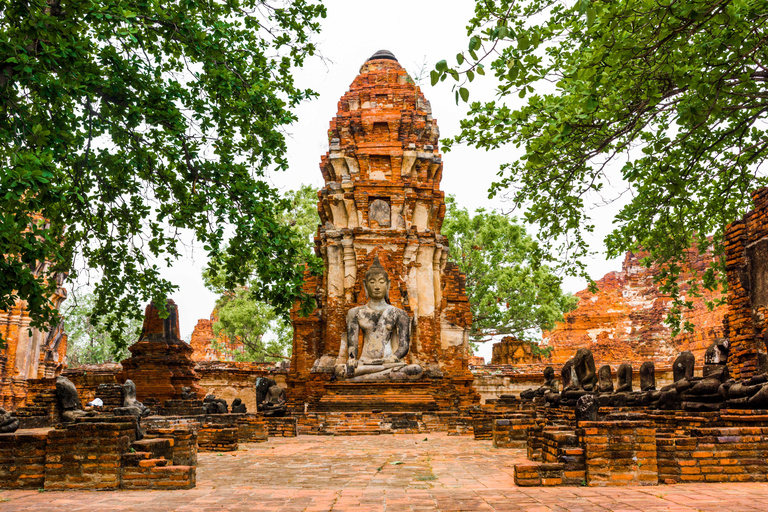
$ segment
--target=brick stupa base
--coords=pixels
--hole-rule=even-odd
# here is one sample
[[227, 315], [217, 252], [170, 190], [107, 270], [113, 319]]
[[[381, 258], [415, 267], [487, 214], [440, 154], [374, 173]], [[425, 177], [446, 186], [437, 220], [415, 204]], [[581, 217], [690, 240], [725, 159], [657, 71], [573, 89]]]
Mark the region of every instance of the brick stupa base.
[[194, 372], [195, 362], [190, 358], [193, 350], [190, 346], [179, 338], [179, 328], [178, 309], [174, 301], [168, 300], [169, 317], [165, 319], [161, 318], [155, 305], [151, 304], [146, 307], [144, 323], [139, 341], [128, 348], [133, 356], [122, 362], [122, 371], [117, 377], [119, 383], [131, 378], [136, 385], [138, 401], [153, 399], [162, 405], [166, 400], [181, 399], [182, 387], [190, 387], [201, 399], [205, 392], [198, 384], [200, 377]]

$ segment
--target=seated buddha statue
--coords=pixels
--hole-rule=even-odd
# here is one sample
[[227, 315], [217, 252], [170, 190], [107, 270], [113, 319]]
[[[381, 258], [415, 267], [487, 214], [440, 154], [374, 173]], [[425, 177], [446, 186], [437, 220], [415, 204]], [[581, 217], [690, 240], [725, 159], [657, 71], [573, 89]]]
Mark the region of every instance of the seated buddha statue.
[[[410, 349], [410, 328], [411, 320], [406, 312], [389, 304], [389, 293], [390, 281], [377, 256], [365, 275], [364, 286], [369, 301], [364, 305], [352, 308], [348, 313], [346, 318], [347, 334], [347, 343], [342, 344], [335, 371], [337, 378], [352, 382], [416, 380], [421, 377], [423, 370], [419, 365], [405, 363], [404, 358]], [[360, 331], [362, 333], [363, 341], [361, 354], [359, 344]]]

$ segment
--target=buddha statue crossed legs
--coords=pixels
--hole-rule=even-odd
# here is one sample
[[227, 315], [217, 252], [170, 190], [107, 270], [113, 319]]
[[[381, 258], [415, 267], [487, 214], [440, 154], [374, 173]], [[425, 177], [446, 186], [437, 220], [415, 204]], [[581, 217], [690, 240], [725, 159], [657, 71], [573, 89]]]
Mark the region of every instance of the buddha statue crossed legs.
[[[369, 300], [365, 305], [352, 308], [347, 315], [347, 344], [342, 342], [338, 363], [335, 368], [337, 378], [353, 382], [400, 380], [415, 380], [422, 376], [423, 370], [419, 365], [407, 364], [403, 359], [410, 349], [410, 318], [406, 312], [391, 305], [387, 302], [390, 283], [388, 274], [381, 265], [377, 257], [365, 275], [364, 286]], [[359, 335], [362, 330], [363, 337], [362, 353], [359, 355]]]

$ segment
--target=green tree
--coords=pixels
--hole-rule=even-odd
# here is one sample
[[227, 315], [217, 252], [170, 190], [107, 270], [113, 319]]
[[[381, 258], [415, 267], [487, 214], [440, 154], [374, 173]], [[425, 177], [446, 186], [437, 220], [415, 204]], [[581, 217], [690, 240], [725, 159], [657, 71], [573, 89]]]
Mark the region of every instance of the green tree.
[[[677, 277], [686, 261], [685, 251], [695, 243], [701, 252], [711, 247], [717, 260], [713, 267], [691, 281], [691, 293], [700, 292], [699, 281], [709, 290], [724, 289], [723, 227], [750, 209], [750, 191], [767, 184], [762, 166], [767, 156], [768, 64], [768, 0], [672, 0], [665, 2], [642, 0], [580, 0], [573, 2], [546, 0], [476, 0], [475, 15], [468, 24], [469, 49], [457, 55], [455, 67], [441, 60], [432, 74], [432, 83], [454, 77], [456, 100], [469, 101], [468, 82], [489, 70], [497, 78], [497, 100], [472, 103], [458, 135], [444, 144], [467, 143], [478, 148], [491, 149], [511, 144], [521, 149], [522, 158], [504, 164], [489, 193], [508, 192], [517, 207], [525, 208], [525, 220], [538, 225], [549, 250], [558, 247], [567, 266], [584, 274], [583, 258], [590, 251], [583, 235], [595, 227], [589, 213], [595, 198], [609, 202], [624, 194], [616, 185], [626, 186], [625, 203], [614, 220], [615, 227], [605, 240], [609, 257], [641, 248], [649, 253], [646, 264], [657, 263], [663, 270], [657, 281], [676, 299], [677, 307], [667, 321], [677, 329], [682, 301]], [[509, 105], [519, 98], [526, 98], [519, 109]]]
[[64, 331], [68, 334], [67, 347], [67, 362], [69, 366], [79, 366], [85, 364], [96, 364], [108, 362], [119, 362], [131, 356], [126, 347], [139, 339], [143, 322], [135, 319], [130, 319], [122, 330], [117, 333], [121, 339], [121, 344], [115, 344], [110, 332], [105, 327], [103, 322], [92, 324], [92, 312], [96, 304], [96, 296], [90, 292], [73, 294], [66, 302], [62, 315], [64, 320]]
[[[208, 288], [220, 294], [216, 304], [217, 321], [212, 325], [215, 336], [213, 347], [238, 361], [273, 361], [289, 357], [292, 345], [293, 333], [292, 326], [285, 315], [280, 315], [275, 307], [270, 303], [261, 299], [257, 289], [263, 285], [258, 274], [252, 275], [246, 286], [230, 288], [226, 278], [226, 270], [220, 270], [215, 273], [210, 270], [205, 271], [203, 276]], [[282, 211], [278, 217], [281, 223], [291, 227], [300, 245], [294, 265], [299, 266], [307, 262], [311, 268], [318, 269], [322, 261], [311, 251], [314, 246], [313, 237], [319, 222], [317, 210], [317, 189], [309, 185], [302, 185], [299, 189], [286, 191], [284, 198], [290, 207]], [[225, 343], [224, 339], [242, 345], [242, 351], [231, 351], [232, 343]]]
[[[275, 309], [262, 301], [254, 300], [249, 289], [242, 287], [223, 296], [216, 303], [217, 320], [213, 325], [214, 338], [213, 347], [236, 361], [275, 361], [290, 357], [292, 341], [292, 329], [290, 323], [276, 314]], [[232, 346], [241, 345], [242, 350], [232, 350]], [[225, 337], [229, 343], [224, 342]]]
[[541, 340], [541, 331], [552, 328], [556, 322], [561, 321], [564, 313], [575, 308], [578, 299], [572, 295], [562, 293], [560, 278], [538, 259], [537, 243], [515, 220], [505, 215], [480, 208], [472, 215], [464, 208], [459, 208], [452, 196], [446, 199], [446, 215], [441, 232], [450, 239], [450, 259], [456, 262], [466, 277], [466, 289], [473, 315], [471, 334], [476, 341], [486, 340], [493, 336], [505, 334], [535, 343]]
[[177, 259], [183, 230], [192, 230], [216, 268], [223, 268], [229, 289], [257, 275], [262, 285], [254, 292], [284, 315], [299, 296], [303, 267], [294, 264], [303, 247], [290, 228], [277, 219], [288, 204], [262, 179], [268, 169], [286, 169], [284, 127], [295, 120], [292, 108], [315, 93], [296, 87], [290, 72], [316, 50], [309, 37], [319, 30], [318, 17], [325, 17], [325, 8], [312, 0], [191, 0], [184, 2], [147, 2], [132, 0], [6, 0], [0, 6], [0, 217], [0, 309], [7, 309], [18, 300], [25, 300], [35, 328], [58, 323], [59, 314], [47, 300], [56, 286], [56, 273], [67, 273], [74, 282], [80, 266], [96, 270], [101, 281], [94, 288], [93, 323], [103, 318], [116, 346], [124, 346], [119, 334], [127, 327], [129, 319], [141, 317], [140, 304], [151, 298], [159, 305], [176, 286], [161, 277], [157, 262]]

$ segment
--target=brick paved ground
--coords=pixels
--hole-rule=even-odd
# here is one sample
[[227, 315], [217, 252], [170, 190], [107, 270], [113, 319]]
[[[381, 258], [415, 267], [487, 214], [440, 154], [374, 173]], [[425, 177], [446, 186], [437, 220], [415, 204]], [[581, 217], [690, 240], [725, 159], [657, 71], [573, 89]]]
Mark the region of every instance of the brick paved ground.
[[376, 511], [465, 511], [590, 512], [594, 511], [755, 512], [768, 510], [768, 484], [697, 484], [607, 489], [603, 488], [515, 488], [512, 475], [512, 465], [524, 459], [524, 451], [494, 449], [489, 441], [476, 441], [469, 437], [449, 437], [443, 434], [343, 437], [301, 436], [297, 438], [271, 438], [267, 443], [242, 445], [238, 452], [220, 454], [200, 453], [196, 488], [188, 491], [53, 492], [21, 491], [0, 491], [0, 511], [109, 511], [136, 510], [144, 512], [167, 511], [261, 511], [265, 512]]

